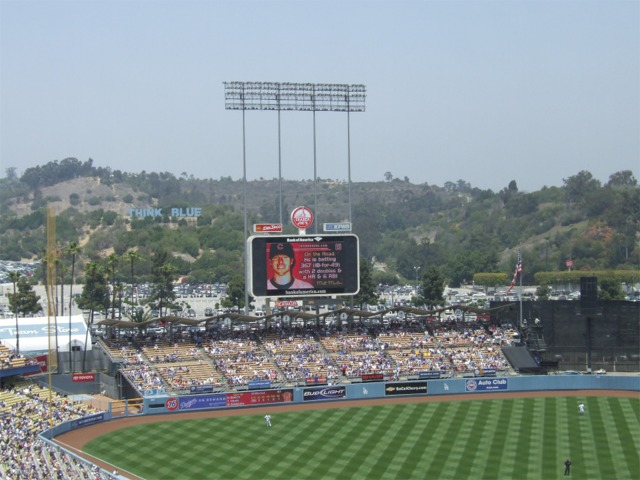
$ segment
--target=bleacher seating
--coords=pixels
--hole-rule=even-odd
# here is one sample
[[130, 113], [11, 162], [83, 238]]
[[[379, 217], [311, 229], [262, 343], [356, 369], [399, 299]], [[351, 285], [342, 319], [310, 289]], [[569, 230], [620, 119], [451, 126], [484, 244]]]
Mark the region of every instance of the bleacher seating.
[[343, 380], [364, 375], [381, 373], [390, 378], [413, 376], [425, 371], [433, 371], [448, 375], [462, 375], [479, 369], [492, 368], [503, 372], [509, 366], [501, 351], [501, 346], [512, 344], [513, 337], [508, 328], [466, 323], [459, 325], [454, 322], [440, 325], [421, 325], [414, 323], [408, 328], [397, 327], [357, 328], [352, 331], [279, 329], [254, 333], [210, 331], [201, 338], [198, 344], [184, 339], [177, 343], [162, 337], [137, 337], [104, 343], [111, 356], [126, 359], [123, 372], [141, 392], [150, 389], [164, 388], [168, 391], [181, 391], [196, 385], [212, 385], [217, 389], [246, 387], [250, 381], [265, 380], [281, 384], [303, 384], [311, 377], [321, 377], [334, 381], [345, 375]]
[[48, 389], [26, 381], [22, 381], [0, 391], [0, 415], [2, 419], [0, 426], [0, 473], [3, 478], [14, 478], [37, 479], [43, 478], [74, 479], [88, 478], [105, 480], [112, 476], [83, 461], [78, 460], [61, 450], [45, 443], [38, 437], [41, 432], [52, 425], [82, 417], [97, 412], [93, 408], [81, 402], [71, 401], [66, 397]]
[[[321, 377], [330, 381], [344, 381], [368, 374], [382, 374], [388, 379], [415, 376], [422, 372], [433, 371], [448, 375], [464, 375], [479, 369], [491, 368], [502, 373], [509, 367], [500, 347], [512, 345], [516, 336], [515, 330], [494, 325], [458, 324], [454, 322], [440, 325], [413, 325], [410, 329], [396, 326], [356, 327], [352, 331], [340, 332], [330, 329], [285, 330], [281, 329], [250, 333], [209, 331], [196, 343], [183, 339], [177, 342], [161, 337], [136, 336], [104, 340], [98, 342], [113, 360], [124, 361], [122, 371], [141, 392], [151, 388], [164, 388], [171, 392], [184, 391], [195, 385], [210, 385], [220, 391], [246, 387], [249, 382], [256, 380], [269, 380], [273, 383], [300, 385], [310, 378]], [[0, 415], [3, 419], [2, 429], [18, 430], [33, 440], [47, 425], [93, 413], [91, 407], [79, 402], [73, 402], [46, 389], [25, 383], [0, 392]], [[84, 466], [75, 462], [59, 450], [34, 440], [20, 453], [43, 459], [31, 465], [25, 478], [102, 478], [100, 472], [87, 473]], [[3, 368], [24, 365], [27, 360], [0, 344], [0, 362]], [[13, 459], [3, 458], [0, 470], [3, 478], [21, 476]], [[52, 419], [43, 406], [49, 401], [50, 395], [54, 397], [55, 411]]]

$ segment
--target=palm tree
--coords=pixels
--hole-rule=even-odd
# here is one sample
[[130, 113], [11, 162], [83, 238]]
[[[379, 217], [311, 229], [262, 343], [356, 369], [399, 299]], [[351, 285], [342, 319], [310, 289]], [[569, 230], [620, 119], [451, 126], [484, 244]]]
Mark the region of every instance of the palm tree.
[[84, 371], [86, 356], [89, 331], [93, 324], [95, 311], [98, 307], [103, 311], [108, 310], [109, 298], [109, 291], [107, 283], [107, 277], [102, 266], [95, 262], [89, 262], [86, 267], [85, 272], [85, 285], [81, 296], [78, 302], [80, 308], [89, 310], [89, 327], [86, 332], [82, 369]]
[[[63, 317], [64, 313], [64, 294], [65, 274], [67, 270], [65, 266], [62, 261], [63, 248], [60, 246], [56, 246], [55, 251], [55, 271], [54, 278], [59, 279], [56, 283], [56, 330], [57, 328], [57, 318], [58, 314]], [[60, 286], [60, 299], [58, 303], [58, 283]]]
[[13, 272], [9, 272], [9, 278], [13, 285], [13, 306], [15, 315], [16, 329], [16, 353], [19, 354], [19, 331], [18, 314], [18, 310], [16, 290], [16, 286], [18, 281], [20, 277], [20, 273], [15, 271], [11, 271]]
[[135, 284], [134, 279], [135, 281], [134, 270], [134, 262], [143, 258], [136, 250], [128, 250], [123, 256], [130, 261], [131, 273], [131, 307], [134, 308], [134, 302], [133, 298], [134, 296]]
[[111, 286], [112, 298], [111, 304], [112, 310], [112, 319], [115, 319], [115, 315], [116, 293], [117, 295], [115, 282], [116, 280], [116, 268], [119, 261], [119, 257], [114, 253], [111, 253], [106, 259], [108, 267], [109, 265], [110, 273]]
[[72, 264], [71, 273], [71, 281], [69, 297], [69, 363], [69, 367], [71, 372], [73, 373], [72, 364], [72, 350], [71, 346], [72, 336], [71, 329], [72, 317], [73, 295], [73, 287], [75, 279], [75, 264], [76, 256], [81, 253], [81, 249], [77, 242], [73, 241], [68, 245], [66, 249], [67, 253], [71, 255]]
[[147, 321], [153, 318], [152, 314], [150, 310], [144, 311], [143, 309], [139, 309], [135, 308], [131, 313], [126, 315], [129, 320], [134, 323], [137, 323], [140, 334], [146, 326]]
[[176, 297], [173, 288], [173, 277], [177, 270], [171, 263], [163, 263], [154, 269], [154, 280], [153, 282], [150, 300], [158, 310], [161, 317], [163, 314], [163, 308], [169, 308], [172, 304]]

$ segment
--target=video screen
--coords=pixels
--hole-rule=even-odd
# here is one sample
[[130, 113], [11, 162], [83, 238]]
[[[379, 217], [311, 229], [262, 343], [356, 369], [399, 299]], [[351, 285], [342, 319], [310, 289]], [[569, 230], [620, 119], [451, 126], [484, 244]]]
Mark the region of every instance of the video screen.
[[277, 296], [355, 295], [359, 289], [359, 255], [358, 240], [355, 235], [315, 235], [313, 236], [253, 236], [248, 240], [251, 261], [250, 268], [250, 285], [252, 295], [256, 297]]

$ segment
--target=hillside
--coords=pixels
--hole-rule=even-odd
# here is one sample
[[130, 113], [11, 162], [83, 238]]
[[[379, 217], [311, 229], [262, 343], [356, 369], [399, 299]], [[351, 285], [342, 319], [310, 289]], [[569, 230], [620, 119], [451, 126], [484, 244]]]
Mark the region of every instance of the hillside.
[[[348, 221], [350, 196], [353, 231], [361, 238], [361, 255], [385, 269], [376, 271], [377, 280], [410, 279], [429, 266], [439, 266], [453, 284], [470, 281], [475, 272], [512, 272], [518, 249], [522, 251], [528, 277], [536, 272], [564, 270], [566, 260], [573, 259], [575, 269], [630, 269], [639, 265], [638, 232], [640, 228], [639, 187], [631, 172], [615, 172], [604, 186], [587, 171], [564, 180], [565, 185], [528, 193], [519, 192], [515, 180], [499, 192], [478, 189], [463, 180], [440, 187], [395, 179], [383, 182], [352, 183], [323, 179], [314, 181], [260, 180], [246, 183], [249, 224], [280, 221], [280, 195], [282, 191], [283, 221], [288, 232], [295, 233], [288, 220], [290, 210], [301, 204], [313, 208], [317, 223]], [[143, 276], [151, 271], [151, 258], [159, 251], [169, 252], [179, 273], [196, 279], [227, 280], [242, 268], [244, 183], [227, 178], [204, 179], [160, 173], [129, 173], [94, 167], [91, 161], [82, 163], [72, 158], [27, 170], [21, 178], [11, 174], [0, 180], [0, 260], [40, 259], [46, 247], [46, 206], [56, 213], [56, 238], [61, 247], [78, 241], [83, 249], [77, 266], [81, 273], [85, 263], [135, 249], [142, 255], [138, 271]], [[201, 208], [202, 215], [198, 219], [170, 216], [170, 208], [186, 209]], [[161, 217], [132, 217], [131, 210], [153, 209], [161, 209]]]

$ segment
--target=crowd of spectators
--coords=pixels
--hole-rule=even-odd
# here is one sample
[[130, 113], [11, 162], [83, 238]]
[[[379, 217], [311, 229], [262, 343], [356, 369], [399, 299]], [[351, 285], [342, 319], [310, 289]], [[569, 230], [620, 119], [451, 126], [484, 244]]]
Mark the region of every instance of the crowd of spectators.
[[273, 360], [252, 334], [241, 332], [234, 334], [219, 332], [215, 336], [209, 335], [204, 339], [205, 351], [226, 379], [229, 386], [234, 387], [245, 385], [252, 381], [267, 380], [273, 382], [283, 381], [282, 375], [278, 370]]
[[272, 356], [288, 382], [296, 383], [304, 381], [308, 378], [322, 377], [332, 381], [339, 377], [338, 370], [331, 356], [324, 350], [319, 342], [309, 333], [301, 333], [283, 331], [267, 334], [262, 339], [262, 343], [267, 351]]
[[113, 352], [127, 360], [123, 371], [134, 386], [140, 390], [184, 390], [195, 385], [210, 385], [217, 390], [243, 388], [253, 381], [269, 380], [273, 384], [303, 383], [310, 378], [321, 377], [331, 383], [369, 374], [382, 374], [390, 378], [410, 377], [426, 371], [439, 373], [446, 377], [493, 368], [496, 372], [506, 371], [509, 367], [500, 347], [513, 344], [516, 331], [510, 326], [452, 321], [437, 324], [413, 322], [387, 325], [355, 325], [350, 329], [333, 326], [302, 328], [272, 327], [266, 330], [249, 332], [212, 329], [197, 333], [197, 338], [150, 336], [140, 335], [105, 343]]
[[[512, 345], [517, 332], [509, 326], [449, 322], [435, 325], [423, 324], [357, 326], [339, 331], [336, 326], [319, 329], [286, 329], [281, 327], [257, 332], [239, 332], [212, 330], [200, 333], [197, 338], [175, 340], [156, 335], [125, 336], [101, 341], [111, 354], [125, 360], [122, 371], [138, 390], [186, 389], [194, 385], [211, 385], [222, 390], [246, 386], [250, 381], [267, 380], [272, 382], [297, 383], [320, 376], [330, 383], [370, 374], [382, 374], [389, 378], [409, 377], [427, 371], [450, 375], [487, 369], [505, 370], [509, 367], [500, 347]], [[57, 395], [50, 414], [48, 391], [38, 386], [28, 385], [0, 392], [0, 453], [2, 460], [0, 467], [3, 479], [24, 478], [100, 479], [109, 478], [109, 474], [90, 466], [39, 438], [38, 434], [50, 425], [81, 417], [91, 413], [87, 406]], [[3, 351], [0, 360], [4, 366], [12, 354]]]
[[0, 369], [4, 369], [21, 367], [27, 365], [36, 365], [37, 363], [36, 359], [26, 357], [22, 354], [18, 353], [14, 350], [9, 349], [7, 346], [0, 344]]
[[75, 402], [39, 386], [34, 384], [23, 384], [0, 390], [0, 413], [1, 417], [0, 430], [0, 475], [3, 480], [24, 479], [70, 479], [105, 480], [114, 477], [95, 466], [80, 460], [43, 440], [38, 435], [52, 425], [86, 416], [97, 411], [80, 402]]

